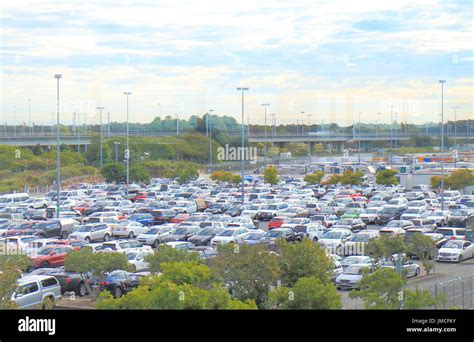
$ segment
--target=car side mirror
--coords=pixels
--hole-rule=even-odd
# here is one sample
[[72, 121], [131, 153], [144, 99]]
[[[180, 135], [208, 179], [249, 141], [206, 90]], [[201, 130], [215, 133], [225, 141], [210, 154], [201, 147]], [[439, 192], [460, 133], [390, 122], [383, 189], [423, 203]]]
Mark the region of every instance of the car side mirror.
[[16, 293], [15, 296], [15, 298], [19, 298], [23, 296], [23, 293]]

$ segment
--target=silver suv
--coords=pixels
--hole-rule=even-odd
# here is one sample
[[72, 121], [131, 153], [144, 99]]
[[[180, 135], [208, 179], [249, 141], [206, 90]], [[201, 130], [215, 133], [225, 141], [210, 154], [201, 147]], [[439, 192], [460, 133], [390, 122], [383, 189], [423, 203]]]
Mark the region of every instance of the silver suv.
[[17, 281], [18, 285], [17, 289], [13, 294], [11, 299], [17, 304], [20, 309], [45, 309], [54, 306], [57, 301], [61, 299], [61, 288], [59, 282], [55, 277], [43, 275], [29, 275], [21, 278]]

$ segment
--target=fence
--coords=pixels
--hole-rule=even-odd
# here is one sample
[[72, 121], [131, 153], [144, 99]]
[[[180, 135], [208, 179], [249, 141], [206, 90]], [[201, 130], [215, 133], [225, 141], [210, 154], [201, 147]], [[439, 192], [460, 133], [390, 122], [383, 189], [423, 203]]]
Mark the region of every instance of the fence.
[[440, 309], [458, 308], [465, 309], [474, 309], [474, 274], [461, 276], [442, 282], [439, 281], [431, 285], [429, 290], [433, 296], [442, 296], [446, 299], [444, 303], [435, 307], [435, 308]]

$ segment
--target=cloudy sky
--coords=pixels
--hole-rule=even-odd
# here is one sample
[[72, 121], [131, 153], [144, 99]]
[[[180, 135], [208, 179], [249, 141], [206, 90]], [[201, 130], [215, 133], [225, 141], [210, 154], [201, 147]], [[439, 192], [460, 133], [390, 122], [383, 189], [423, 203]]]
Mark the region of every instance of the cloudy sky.
[[473, 3], [468, 0], [353, 1], [345, 0], [248, 1], [209, 0], [175, 1], [140, 0], [136, 1], [30, 1], [17, 0], [1, 2], [1, 104], [0, 121], [12, 122], [15, 110], [17, 123], [27, 121], [30, 97], [33, 122], [46, 124], [55, 110], [56, 82], [52, 75], [61, 72], [61, 113], [64, 123], [71, 123], [74, 109], [88, 115], [88, 122], [97, 122], [96, 106], [104, 106], [115, 122], [125, 120], [125, 91], [131, 91], [130, 104], [132, 121], [149, 122], [162, 111], [162, 115], [202, 115], [211, 107], [216, 114], [240, 115], [240, 99], [236, 86], [249, 86], [245, 101], [251, 123], [263, 123], [263, 103], [271, 103], [267, 113], [276, 113], [278, 122], [287, 123], [302, 119], [301, 111], [312, 115], [311, 120], [347, 124], [357, 119], [359, 112], [364, 122], [390, 122], [389, 105], [394, 105], [400, 121], [421, 123], [438, 120], [441, 109], [439, 79], [445, 79], [445, 111], [449, 118], [453, 117], [452, 106], [460, 106], [458, 118], [473, 118]]

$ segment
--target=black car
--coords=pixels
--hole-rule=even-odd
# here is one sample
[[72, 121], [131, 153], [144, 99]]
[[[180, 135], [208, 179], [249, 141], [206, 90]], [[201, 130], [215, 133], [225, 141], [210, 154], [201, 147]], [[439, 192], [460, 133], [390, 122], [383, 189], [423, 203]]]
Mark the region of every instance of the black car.
[[238, 206], [233, 206], [228, 209], [230, 210], [227, 210], [226, 214], [232, 217], [235, 217], [240, 215], [242, 211], [242, 207], [240, 205]]
[[204, 211], [213, 214], [221, 214], [225, 213], [230, 209], [230, 205], [223, 203], [214, 203], [208, 208]]
[[274, 244], [277, 239], [283, 239], [289, 242], [298, 242], [302, 241], [305, 235], [302, 231], [295, 231], [290, 228], [276, 228], [269, 231], [263, 235], [259, 242], [269, 244]]
[[210, 240], [218, 233], [224, 229], [215, 228], [208, 227], [204, 228], [203, 228], [196, 232], [197, 233], [190, 237], [186, 240], [192, 243], [196, 246], [206, 246], [210, 244]]
[[104, 280], [99, 283], [101, 292], [105, 290], [110, 292], [116, 298], [118, 298], [125, 294], [129, 292], [138, 286], [140, 282], [140, 275], [120, 270], [112, 272], [108, 274]]
[[403, 206], [399, 207], [385, 207], [377, 216], [375, 220], [375, 224], [379, 225], [383, 225], [393, 220], [399, 220], [401, 216], [407, 208]]
[[[60, 285], [62, 294], [73, 292], [77, 295], [84, 296], [88, 294], [87, 287], [84, 280], [81, 275], [76, 273], [70, 272], [65, 272], [63, 268], [40, 268], [31, 272], [30, 275], [50, 275], [55, 277], [58, 281]], [[86, 280], [90, 286], [93, 286], [93, 278], [91, 274], [89, 274]]]
[[473, 216], [467, 209], [459, 209], [454, 211], [453, 211], [452, 215], [448, 218], [448, 225], [452, 227], [466, 227], [468, 222], [469, 218]]
[[175, 241], [186, 241], [191, 237], [198, 231], [202, 228], [195, 226], [191, 226], [189, 227], [177, 227], [172, 230], [169, 234], [162, 237], [161, 240], [162, 243], [170, 242]]

